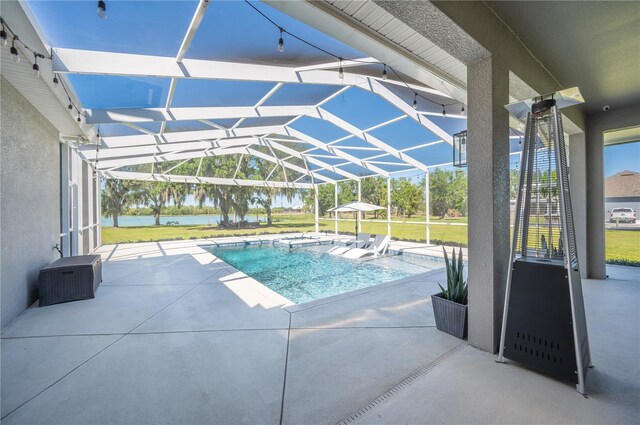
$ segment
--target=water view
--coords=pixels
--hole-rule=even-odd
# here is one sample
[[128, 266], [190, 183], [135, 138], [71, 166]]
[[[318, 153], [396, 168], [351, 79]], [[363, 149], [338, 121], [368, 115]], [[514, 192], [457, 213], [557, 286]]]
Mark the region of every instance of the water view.
[[[161, 225], [173, 224], [182, 225], [211, 225], [216, 226], [221, 220], [221, 215], [215, 214], [213, 215], [169, 215], [160, 217], [160, 221]], [[151, 215], [125, 215], [118, 217], [118, 221], [119, 227], [151, 226], [155, 225], [155, 218]], [[266, 215], [249, 215], [244, 218], [253, 222], [255, 221], [266, 222]], [[102, 227], [113, 227], [113, 217], [103, 217], [100, 218]]]

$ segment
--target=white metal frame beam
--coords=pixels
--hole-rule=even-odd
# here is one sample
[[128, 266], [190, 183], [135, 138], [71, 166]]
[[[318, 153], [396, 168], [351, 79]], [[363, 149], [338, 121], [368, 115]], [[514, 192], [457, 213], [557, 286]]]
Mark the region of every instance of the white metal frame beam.
[[[200, 150], [190, 151], [177, 151], [159, 155], [155, 154], [140, 156], [116, 158], [117, 159], [104, 159], [102, 157], [98, 163], [98, 170], [106, 170], [134, 165], [160, 163], [168, 161], [183, 161], [202, 157], [232, 155], [237, 154], [241, 155], [246, 154], [263, 159], [276, 164], [282, 167], [304, 174], [311, 175], [320, 180], [327, 183], [334, 183], [335, 180], [318, 173], [314, 170], [309, 170], [290, 163], [246, 146], [240, 147], [208, 149], [204, 151]], [[85, 157], [82, 158], [91, 163], [95, 162], [95, 158]], [[178, 166], [171, 168], [172, 170]]]
[[[201, 0], [176, 58], [64, 49], [55, 50], [54, 68], [62, 73], [67, 72], [113, 75], [139, 75], [171, 78], [170, 92], [165, 108], [87, 110], [88, 123], [122, 123], [144, 133], [139, 135], [110, 137], [103, 138], [101, 168], [112, 168], [116, 164], [129, 165], [144, 163], [158, 163], [164, 161], [233, 153], [239, 150], [276, 163], [287, 169], [307, 174], [325, 182], [335, 181], [313, 171], [296, 166], [285, 161], [294, 157], [353, 180], [360, 180], [359, 176], [339, 168], [348, 164], [354, 164], [372, 172], [388, 177], [390, 173], [376, 165], [409, 165], [423, 171], [428, 171], [428, 167], [401, 150], [396, 149], [370, 134], [374, 130], [409, 117], [448, 143], [452, 143], [452, 137], [389, 89], [378, 78], [346, 72], [344, 79], [338, 79], [334, 71], [326, 71], [332, 64], [297, 68], [184, 59], [185, 54], [206, 9], [207, 1]], [[171, 101], [178, 78], [196, 78], [250, 81], [268, 81], [276, 83], [255, 105], [244, 107], [229, 107], [171, 108]], [[403, 115], [362, 130], [322, 108], [320, 106], [351, 87], [359, 87], [378, 95], [402, 111]], [[263, 106], [285, 83], [301, 83], [330, 84], [342, 87], [316, 105]], [[303, 115], [324, 120], [347, 132], [349, 136], [325, 143], [289, 126]], [[174, 120], [201, 120], [213, 129], [165, 133], [166, 123]], [[294, 116], [286, 125], [241, 128], [240, 124], [248, 118]], [[302, 142], [310, 144], [313, 148], [300, 152], [278, 143], [278, 133], [284, 133]], [[320, 149], [347, 161], [338, 165], [330, 165], [308, 153]], [[354, 136], [369, 144], [371, 148], [348, 146], [331, 146]], [[381, 153], [363, 160], [344, 152], [349, 150], [374, 150]], [[161, 121], [160, 134], [153, 134], [134, 123]], [[209, 120], [239, 118], [232, 128], [225, 129]], [[372, 160], [388, 155], [398, 158], [402, 163]], [[271, 155], [252, 149], [250, 145], [263, 145], [269, 148]], [[289, 157], [280, 160], [272, 149], [287, 153]], [[231, 149], [220, 149], [224, 146], [236, 147]], [[90, 148], [80, 147], [82, 153]], [[446, 95], [424, 87], [442, 96]]]
[[313, 189], [315, 185], [306, 183], [279, 182], [239, 179], [204, 177], [173, 175], [166, 174], [162, 175], [157, 174], [117, 171], [106, 171], [101, 174], [106, 178], [112, 179], [169, 182], [177, 182], [182, 183], [223, 185], [234, 186], [258, 187], [294, 188], [299, 189]]

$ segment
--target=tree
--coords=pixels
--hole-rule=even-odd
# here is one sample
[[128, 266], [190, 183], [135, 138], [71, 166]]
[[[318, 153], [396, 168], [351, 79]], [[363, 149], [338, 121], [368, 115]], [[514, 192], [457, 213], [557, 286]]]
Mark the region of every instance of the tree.
[[516, 199], [518, 192], [519, 188], [520, 176], [520, 170], [518, 169], [511, 169], [510, 174], [510, 199]]
[[[383, 177], [377, 176], [375, 177], [368, 177], [361, 180], [362, 197], [363, 201], [380, 206], [387, 206], [387, 180]], [[378, 219], [379, 209], [374, 212], [376, 218]]]
[[[279, 189], [274, 187], [259, 187], [256, 191], [256, 196], [252, 197], [251, 202], [259, 205], [265, 208], [265, 212], [267, 217], [267, 226], [272, 226], [272, 208], [274, 197], [279, 193]], [[256, 174], [259, 179], [266, 181], [268, 176], [272, 175], [272, 171], [275, 173], [280, 171], [278, 169], [272, 170], [274, 164], [262, 158], [255, 158], [254, 169]]]
[[[338, 183], [338, 204], [341, 205], [349, 203], [357, 200], [357, 182], [352, 180], [348, 180], [346, 181], [342, 181]], [[336, 200], [334, 199], [334, 204]], [[335, 193], [334, 194], [334, 198], [335, 198]]]
[[[326, 214], [326, 211], [334, 206], [334, 193], [335, 189], [333, 184], [322, 184], [318, 186], [318, 198], [319, 214], [323, 216]], [[313, 211], [314, 201], [314, 189], [308, 189], [304, 194], [304, 203], [306, 208]]]
[[169, 201], [171, 197], [170, 183], [160, 182], [147, 182], [142, 185], [142, 189], [139, 193], [139, 198], [145, 205], [149, 206], [154, 216], [156, 226], [160, 226], [160, 216], [163, 208]]
[[187, 183], [170, 183], [168, 186], [169, 193], [174, 203], [177, 207], [181, 207], [184, 203], [188, 194], [191, 192], [191, 185]]
[[[196, 191], [196, 200], [203, 205], [206, 199], [210, 199], [220, 211], [222, 218], [221, 224], [225, 226], [229, 224], [229, 216], [233, 206], [234, 198], [233, 200], [232, 186], [212, 185], [208, 184], [199, 186]], [[231, 156], [217, 156], [213, 157], [204, 157], [201, 166], [201, 175], [216, 177], [226, 177], [233, 176], [238, 166], [239, 158]]]
[[134, 199], [134, 193], [138, 186], [137, 183], [130, 181], [114, 179], [108, 179], [105, 184], [105, 188], [101, 195], [101, 204], [104, 215], [108, 217], [113, 217], [113, 227], [119, 227], [118, 218]]
[[424, 202], [424, 194], [422, 189], [418, 185], [414, 184], [407, 178], [402, 178], [398, 179], [392, 180], [391, 197], [392, 203], [397, 209], [399, 215], [403, 215], [409, 217], [416, 213], [421, 204]]
[[457, 209], [461, 214], [466, 214], [467, 208], [467, 180], [465, 171], [454, 171], [448, 170], [436, 169], [430, 173], [430, 191], [431, 209], [433, 213], [441, 218], [445, 217], [450, 209]]

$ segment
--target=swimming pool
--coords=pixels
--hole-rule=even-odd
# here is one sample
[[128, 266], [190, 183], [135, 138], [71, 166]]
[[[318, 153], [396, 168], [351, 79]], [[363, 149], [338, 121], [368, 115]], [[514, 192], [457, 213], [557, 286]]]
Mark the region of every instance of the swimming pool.
[[325, 253], [332, 245], [292, 248], [263, 244], [217, 247], [206, 247], [212, 254], [295, 303], [302, 303], [403, 278], [412, 275], [444, 267], [444, 263], [431, 260], [407, 256], [389, 255], [375, 258], [368, 257], [357, 260], [351, 260]]

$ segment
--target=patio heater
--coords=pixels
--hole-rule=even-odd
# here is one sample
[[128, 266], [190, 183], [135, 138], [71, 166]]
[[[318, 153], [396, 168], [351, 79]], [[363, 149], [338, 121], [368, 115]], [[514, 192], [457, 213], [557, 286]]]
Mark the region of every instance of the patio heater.
[[574, 383], [581, 394], [585, 394], [584, 378], [591, 361], [571, 204], [565, 143], [560, 108], [582, 103], [583, 99], [578, 89], [574, 88], [505, 106], [516, 118], [526, 118], [526, 127], [523, 147], [519, 188], [517, 199], [506, 291], [498, 362], [503, 362], [505, 358], [521, 363], [557, 379]]

